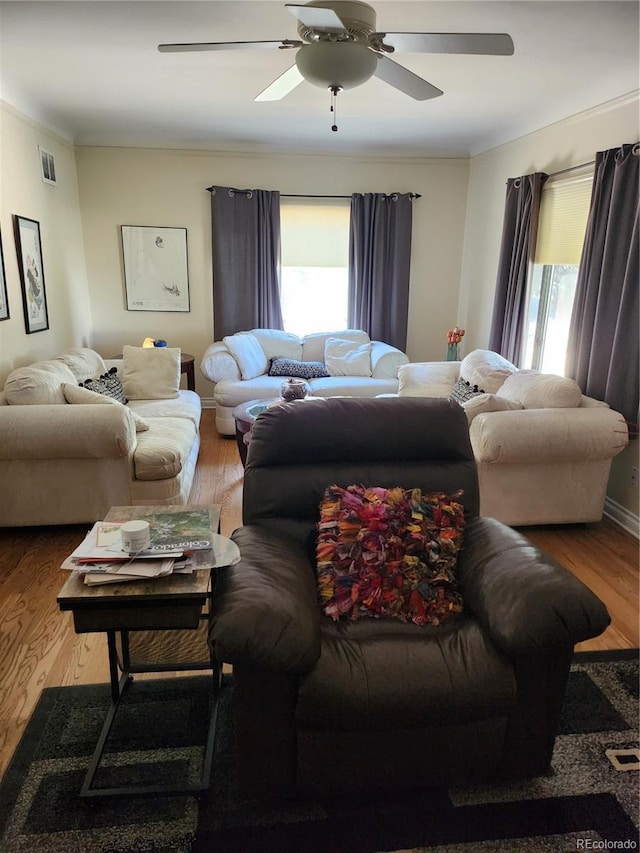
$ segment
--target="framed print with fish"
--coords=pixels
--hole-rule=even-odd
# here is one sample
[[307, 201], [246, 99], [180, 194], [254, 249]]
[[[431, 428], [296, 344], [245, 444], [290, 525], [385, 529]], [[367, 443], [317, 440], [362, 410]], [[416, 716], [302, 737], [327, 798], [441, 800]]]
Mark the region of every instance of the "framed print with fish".
[[123, 261], [127, 311], [153, 311], [190, 312], [187, 254], [187, 228], [181, 228], [122, 225]]
[[26, 334], [31, 334], [49, 329], [48, 311], [46, 297], [39, 222], [14, 214], [14, 227], [22, 292]]

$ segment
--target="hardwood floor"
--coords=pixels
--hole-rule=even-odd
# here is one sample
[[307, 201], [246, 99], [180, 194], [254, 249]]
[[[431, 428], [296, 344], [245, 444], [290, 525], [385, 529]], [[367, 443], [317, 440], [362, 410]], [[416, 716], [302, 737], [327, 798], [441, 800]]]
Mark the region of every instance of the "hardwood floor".
[[[103, 634], [75, 635], [70, 613], [60, 613], [55, 598], [65, 579], [59, 568], [61, 562], [82, 539], [89, 525], [50, 528], [21, 528], [0, 530], [0, 776], [4, 772], [42, 690], [46, 687], [108, 681], [106, 642]], [[612, 624], [602, 636], [579, 646], [580, 650], [634, 648], [639, 647], [638, 598], [638, 541], [605, 518], [600, 524], [521, 529], [533, 544], [551, 554], [585, 583], [605, 602], [612, 617]], [[242, 469], [234, 439], [218, 437], [212, 410], [204, 410], [201, 429], [201, 448], [191, 501], [197, 504], [216, 503], [222, 505], [221, 532], [227, 536], [241, 523]]]

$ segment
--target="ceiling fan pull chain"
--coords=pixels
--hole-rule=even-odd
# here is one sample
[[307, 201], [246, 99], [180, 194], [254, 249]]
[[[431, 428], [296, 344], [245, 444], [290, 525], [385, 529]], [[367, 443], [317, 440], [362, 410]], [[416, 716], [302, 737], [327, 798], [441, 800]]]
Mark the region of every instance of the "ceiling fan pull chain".
[[332, 132], [338, 132], [337, 119], [337, 94], [341, 91], [342, 87], [335, 85], [330, 87], [331, 99], [330, 112], [333, 113], [333, 118], [334, 122], [331, 127]]

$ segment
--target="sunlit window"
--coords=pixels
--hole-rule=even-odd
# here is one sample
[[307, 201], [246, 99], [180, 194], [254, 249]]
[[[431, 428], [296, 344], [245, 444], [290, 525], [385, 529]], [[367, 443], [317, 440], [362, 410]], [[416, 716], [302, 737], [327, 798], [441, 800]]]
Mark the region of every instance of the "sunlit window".
[[550, 181], [544, 186], [541, 204], [535, 257], [529, 283], [524, 356], [523, 366], [564, 376], [571, 317], [588, 214], [593, 175], [589, 174], [563, 181]]
[[281, 270], [280, 289], [281, 305], [285, 330], [301, 336], [309, 333], [348, 328], [348, 272], [350, 200], [302, 199], [282, 199], [281, 201]]

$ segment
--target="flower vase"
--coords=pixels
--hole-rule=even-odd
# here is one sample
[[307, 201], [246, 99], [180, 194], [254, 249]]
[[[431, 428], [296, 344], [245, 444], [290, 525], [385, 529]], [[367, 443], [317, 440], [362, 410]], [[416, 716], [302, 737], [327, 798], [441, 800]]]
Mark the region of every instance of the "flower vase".
[[459, 343], [447, 343], [447, 350], [446, 361], [459, 361]]

